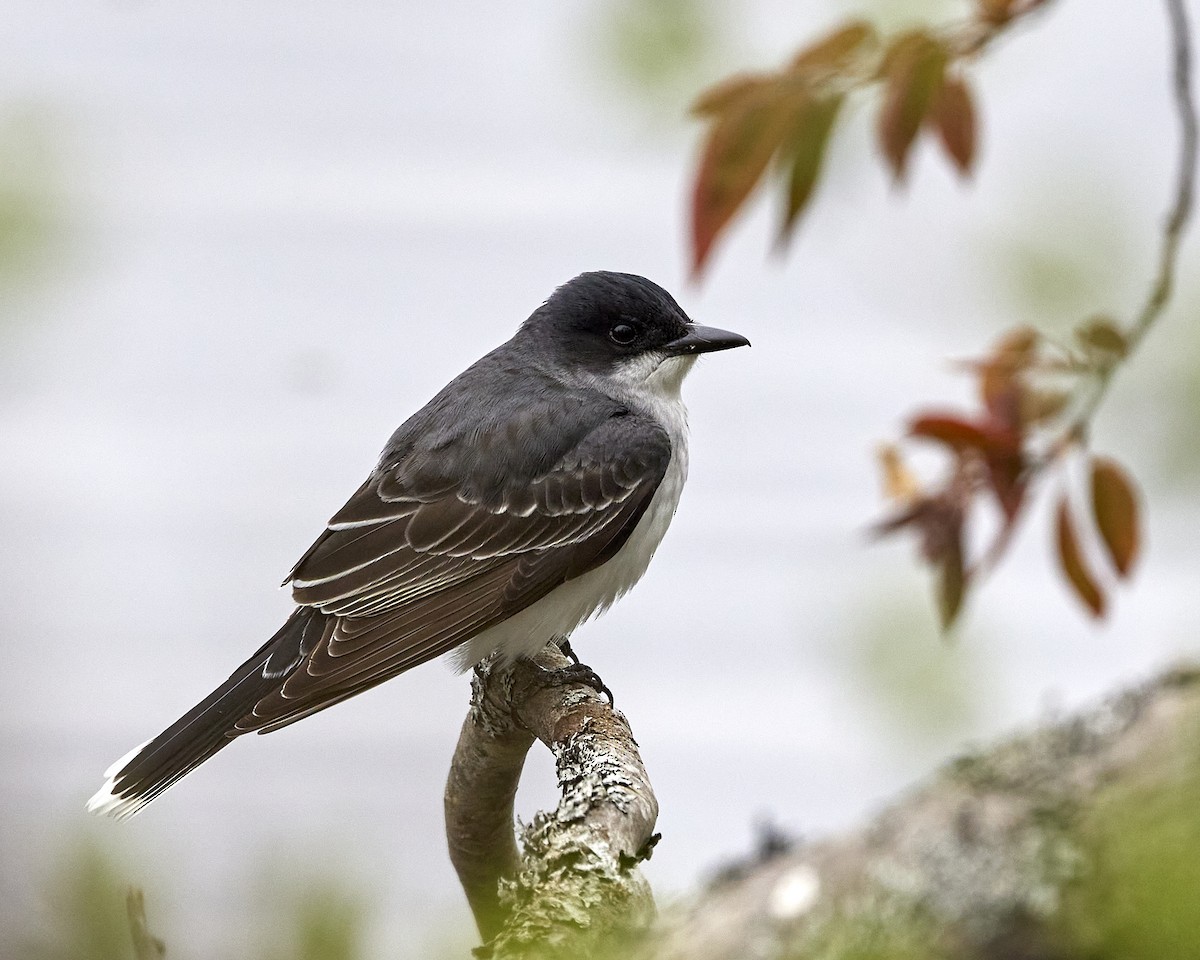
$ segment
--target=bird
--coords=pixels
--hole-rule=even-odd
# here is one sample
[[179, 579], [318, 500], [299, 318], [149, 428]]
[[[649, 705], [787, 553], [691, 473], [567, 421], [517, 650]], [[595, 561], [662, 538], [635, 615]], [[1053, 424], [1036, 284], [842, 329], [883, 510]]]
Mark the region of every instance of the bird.
[[606, 610], [641, 578], [675, 514], [688, 469], [687, 423], [680, 385], [701, 354], [750, 345], [740, 334], [695, 324], [665, 289], [640, 275], [592, 270], [557, 287], [508, 340], [459, 374], [390, 436], [375, 467], [284, 578], [297, 606], [279, 630], [210, 694], [165, 730], [113, 763], [87, 809], [101, 815], [126, 819], [242, 734], [273, 732], [453, 650], [460, 671], [493, 657], [503, 665], [534, 655], [550, 641], [566, 642], [577, 625]]

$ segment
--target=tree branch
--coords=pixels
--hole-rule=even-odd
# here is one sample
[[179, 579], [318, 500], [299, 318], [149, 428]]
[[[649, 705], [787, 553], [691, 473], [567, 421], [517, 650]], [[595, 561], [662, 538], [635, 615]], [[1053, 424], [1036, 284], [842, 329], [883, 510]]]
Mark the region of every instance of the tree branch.
[[[502, 669], [482, 664], [473, 680], [471, 705], [453, 759], [445, 793], [446, 831], [451, 857], [485, 943], [484, 953], [494, 958], [585, 957], [597, 947], [645, 930], [656, 913], [650, 890], [635, 865], [650, 854], [658, 806], [626, 719], [597, 693], [582, 683], [563, 683], [556, 673], [570, 663], [553, 643], [532, 659]], [[535, 738], [544, 742], [556, 756], [561, 799], [554, 813], [539, 813], [522, 834], [524, 853], [519, 855], [513, 833], [513, 802], [525, 757]]]

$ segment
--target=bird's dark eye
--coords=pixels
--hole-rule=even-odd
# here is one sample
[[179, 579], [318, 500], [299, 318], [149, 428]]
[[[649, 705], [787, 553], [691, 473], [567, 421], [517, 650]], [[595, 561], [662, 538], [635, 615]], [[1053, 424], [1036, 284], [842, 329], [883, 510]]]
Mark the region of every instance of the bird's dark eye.
[[626, 345], [632, 343], [636, 336], [636, 331], [634, 327], [628, 324], [622, 323], [612, 327], [609, 333], [610, 338], [617, 344]]

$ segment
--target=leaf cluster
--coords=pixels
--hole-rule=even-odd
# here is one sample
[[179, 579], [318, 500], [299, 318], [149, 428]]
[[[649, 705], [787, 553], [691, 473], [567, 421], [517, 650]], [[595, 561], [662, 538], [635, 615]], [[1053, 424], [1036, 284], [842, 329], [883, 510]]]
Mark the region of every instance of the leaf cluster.
[[[887, 448], [883, 461], [885, 490], [899, 505], [898, 511], [876, 528], [883, 535], [909, 529], [918, 535], [923, 560], [938, 572], [938, 607], [944, 627], [953, 625], [972, 582], [1004, 555], [1017, 524], [1027, 510], [1033, 486], [1050, 474], [1057, 477], [1060, 490], [1056, 506], [1055, 557], [1068, 585], [1094, 616], [1104, 616], [1108, 593], [1081, 541], [1081, 526], [1072, 501], [1088, 502], [1088, 527], [1113, 574], [1126, 579], [1132, 571], [1141, 544], [1140, 498], [1133, 480], [1115, 460], [1089, 452], [1085, 419], [1079, 419], [1091, 392], [1110, 375], [1112, 366], [1125, 355], [1126, 341], [1119, 329], [1107, 318], [1092, 318], [1076, 328], [1074, 344], [1058, 345], [1025, 326], [1003, 336], [986, 357], [966, 365], [976, 378], [980, 409], [971, 413], [935, 410], [914, 417], [908, 427], [908, 437], [936, 445], [948, 455], [950, 466], [942, 482], [928, 489], [913, 476], [896, 446]], [[967, 526], [979, 501], [991, 501], [1001, 517], [1000, 529], [989, 549], [979, 559], [966, 556]], [[1087, 463], [1087, 488], [1070, 495], [1070, 461], [1082, 457]]]
[[[978, 382], [979, 409], [969, 413], [933, 409], [910, 420], [909, 441], [931, 443], [947, 454], [949, 466], [939, 484], [924, 486], [907, 467], [899, 446], [886, 446], [882, 455], [886, 491], [898, 508], [875, 529], [883, 535], [909, 530], [917, 536], [922, 559], [936, 571], [938, 604], [944, 627], [954, 624], [969, 590], [1004, 554], [1038, 484], [1053, 476], [1058, 482], [1053, 538], [1055, 561], [1071, 590], [1095, 618], [1106, 615], [1112, 581], [1129, 578], [1142, 542], [1139, 488], [1114, 459], [1094, 455], [1089, 448], [1088, 431], [1115, 372], [1125, 365], [1164, 310], [1174, 285], [1180, 241], [1191, 214], [1200, 144], [1200, 123], [1191, 90], [1191, 37], [1183, 0], [1165, 0], [1171, 39], [1172, 95], [1180, 126], [1179, 168], [1168, 215], [1159, 240], [1159, 266], [1144, 307], [1124, 323], [1104, 315], [1080, 322], [1069, 344], [1054, 344], [1027, 326], [1008, 332], [984, 358], [968, 365]], [[849, 21], [801, 50], [781, 71], [732, 77], [703, 93], [692, 109], [709, 124], [694, 185], [691, 207], [693, 272], [698, 275], [710, 260], [714, 244], [759, 185], [773, 175], [785, 188], [780, 240], [788, 239], [813, 196], [834, 130], [850, 97], [876, 92], [876, 149], [896, 183], [905, 179], [913, 147], [923, 132], [935, 137], [958, 173], [969, 176], [976, 162], [979, 123], [966, 68], [996, 38], [1047, 0], [973, 0], [972, 13], [963, 21], [946, 28], [923, 27], [884, 37], [866, 22]], [[998, 534], [980, 556], [968, 556], [969, 527], [985, 502], [999, 514]], [[1073, 483], [1070, 465], [1083, 460], [1086, 481]]]
[[781, 242], [788, 240], [815, 192], [831, 139], [849, 97], [877, 88], [876, 136], [879, 153], [897, 182], [904, 180], [913, 146], [923, 130], [935, 136], [959, 174], [970, 175], [977, 155], [978, 125], [973, 96], [965, 74], [966, 64], [1000, 31], [1044, 0], [978, 0], [972, 18], [948, 30], [914, 29], [884, 38], [866, 21], [850, 20], [799, 51], [787, 65], [777, 71], [736, 75], [709, 88], [693, 104], [692, 113], [709, 124], [693, 186], [691, 204], [691, 254], [694, 274], [699, 275], [710, 259], [715, 243], [761, 182], [774, 178], [783, 190], [783, 210], [779, 233]]

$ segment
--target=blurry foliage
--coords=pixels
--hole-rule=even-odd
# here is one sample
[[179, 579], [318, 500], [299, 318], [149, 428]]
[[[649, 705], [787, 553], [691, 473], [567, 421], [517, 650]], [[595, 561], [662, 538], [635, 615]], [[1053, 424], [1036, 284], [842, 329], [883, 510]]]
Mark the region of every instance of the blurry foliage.
[[908, 912], [897, 910], [884, 918], [865, 912], [831, 917], [820, 925], [816, 934], [804, 937], [781, 955], [778, 960], [951, 960], [953, 953], [943, 949], [941, 943], [942, 925], [918, 909]]
[[896, 30], [924, 22], [943, 21], [952, 17], [962, 16], [968, 5], [966, 0], [843, 0], [837, 5], [844, 9], [847, 15], [866, 17], [882, 29]]
[[691, 204], [691, 256], [694, 277], [703, 273], [718, 240], [754, 192], [769, 179], [777, 180], [785, 199], [779, 239], [787, 241], [814, 194], [843, 100], [877, 93], [876, 134], [878, 152], [897, 184], [905, 179], [911, 149], [922, 135], [939, 140], [949, 162], [965, 177], [973, 171], [977, 148], [976, 108], [967, 72], [981, 52], [1009, 27], [1040, 7], [1047, 0], [976, 0], [963, 20], [943, 27], [918, 26], [892, 32], [864, 19], [850, 18], [800, 48], [784, 66], [774, 71], [735, 74], [711, 86], [696, 99], [691, 111], [708, 126], [694, 179]]
[[[0, 295], [36, 283], [62, 239], [60, 227], [61, 209], [60, 188], [61, 172], [51, 124], [44, 114], [31, 109], [17, 110], [0, 111]], [[12, 319], [10, 310], [0, 310], [0, 323]]]
[[369, 905], [364, 896], [367, 887], [347, 879], [347, 871], [330, 856], [298, 863], [288, 849], [260, 852], [254, 866], [259, 879], [251, 899], [256, 926], [257, 955], [265, 960], [358, 960], [365, 956], [365, 941], [370, 919]]
[[[1127, 303], [1141, 294], [1136, 278], [1112, 265], [1132, 263], [1144, 254], [1132, 213], [1133, 198], [1122, 203], [1115, 184], [1091, 172], [1064, 182], [1054, 181], [1037, 185], [1001, 221], [986, 226], [972, 246], [991, 293], [1007, 313], [1031, 318], [1042, 334], [1068, 337], [1077, 318], [1099, 310], [1104, 304]], [[1159, 487], [1193, 495], [1200, 478], [1200, 446], [1194, 442], [1194, 422], [1190, 412], [1200, 408], [1200, 326], [1193, 320], [1200, 315], [1200, 292], [1195, 277], [1184, 275], [1169, 318], [1171, 347], [1146, 363], [1129, 367], [1127, 377], [1141, 399], [1134, 411], [1116, 411], [1127, 429], [1153, 419], [1154, 441], [1139, 452], [1143, 461], [1149, 460]]]
[[45, 915], [30, 924], [36, 928], [25, 935], [10, 960], [132, 960], [132, 947], [126, 912], [126, 882], [122, 876], [124, 872], [112, 858], [91, 841], [78, 841], [70, 847], [45, 886]]
[[281, 942], [268, 946], [265, 954], [268, 960], [359, 960], [364, 956], [365, 910], [357, 897], [329, 881], [315, 881], [312, 886], [297, 891], [287, 898], [289, 902], [285, 906], [285, 920], [276, 931]]
[[[916, 536], [921, 560], [935, 571], [942, 627], [952, 627], [971, 588], [1003, 557], [1035, 494], [1055, 480], [1054, 555], [1067, 584], [1091, 616], [1104, 617], [1111, 581], [1129, 577], [1142, 544], [1141, 491], [1121, 465], [1091, 450], [1091, 425], [1113, 379], [1160, 318], [1174, 291], [1180, 242], [1191, 213], [1200, 135], [1191, 88], [1191, 40], [1184, 0], [1165, 0], [1171, 40], [1171, 94], [1180, 129], [1178, 166], [1149, 293], [1138, 309], [1117, 311], [1108, 295], [1126, 276], [1112, 265], [1128, 262], [1119, 227], [1097, 213], [1092, 193], [1079, 203], [1087, 243], [1051, 254], [1032, 240], [1012, 253], [1016, 288], [1030, 295], [1034, 313], [1087, 303], [1072, 319], [1069, 334], [1055, 342], [1027, 323], [1014, 327], [985, 355], [967, 365], [978, 380], [978, 411], [931, 410], [910, 419], [907, 437], [939, 446], [950, 463], [937, 483], [922, 482], [908, 469], [899, 447], [888, 446], [883, 457], [885, 485], [897, 511], [875, 529], [884, 535], [904, 530]], [[937, 138], [948, 162], [964, 177], [974, 172], [979, 124], [968, 72], [993, 41], [1049, 0], [973, 0], [961, 21], [889, 32], [866, 20], [850, 18], [801, 47], [783, 67], [773, 71], [737, 74], [712, 85], [697, 98], [691, 110], [707, 127], [692, 190], [690, 251], [694, 277], [704, 272], [718, 241], [761, 184], [776, 179], [784, 194], [779, 240], [788, 240], [813, 196], [845, 101], [875, 94], [877, 153], [897, 184], [905, 179], [912, 148], [921, 137]], [[1001, 513], [1000, 532], [980, 556], [967, 555], [979, 502], [987, 502]], [[1073, 481], [1072, 462], [1084, 461], [1085, 489]]]
[[723, 44], [727, 43], [730, 29], [727, 7], [713, 0], [613, 0], [596, 6], [586, 30], [586, 47], [589, 52], [599, 50], [605, 69], [615, 74], [623, 84], [652, 101], [667, 101], [672, 111], [703, 81]]
[[1033, 186], [1015, 208], [1007, 208], [1003, 222], [986, 227], [978, 244], [971, 245], [985, 269], [981, 272], [1008, 313], [1029, 318], [1044, 333], [1060, 333], [1078, 317], [1130, 299], [1133, 279], [1128, 272], [1114, 269], [1114, 264], [1134, 263], [1143, 243], [1134, 241], [1137, 232], [1127, 205], [1119, 202], [1115, 186], [1093, 172], [1073, 176], [1069, 182], [1055, 181]]
[[870, 602], [875, 605], [848, 625], [846, 635], [838, 639], [839, 655], [848, 658], [854, 682], [867, 701], [886, 713], [894, 729], [912, 739], [926, 740], [954, 734], [975, 724], [987, 692], [983, 680], [986, 673], [976, 648], [960, 644], [949, 648], [930, 642], [936, 635], [936, 624], [927, 611], [916, 606], [907, 593], [890, 592]]
[[[91, 841], [78, 841], [67, 849], [59, 865], [43, 883], [45, 909], [40, 917], [22, 918], [26, 929], [19, 933], [4, 932], [0, 952], [7, 960], [132, 960], [134, 953], [127, 903], [131, 875], [122, 862]], [[244, 940], [260, 945], [236, 960], [362, 960], [366, 955], [364, 947], [368, 916], [360, 895], [326, 873], [306, 880], [299, 871], [276, 865], [271, 882], [253, 911], [255, 927]], [[167, 957], [189, 957], [187, 946], [177, 942], [163, 916], [167, 894], [152, 881], [145, 890], [145, 911], [150, 933], [165, 943]]]
[[[1038, 484], [1054, 479], [1056, 488], [1055, 548], [1058, 565], [1071, 589], [1095, 618], [1105, 615], [1109, 582], [1130, 577], [1142, 543], [1141, 496], [1135, 484], [1118, 462], [1090, 451], [1087, 427], [1111, 372], [1125, 359], [1131, 344], [1112, 319], [1095, 315], [1075, 327], [1073, 341], [1054, 342], [1025, 326], [1003, 336], [986, 356], [965, 365], [977, 379], [979, 410], [971, 412], [932, 410], [911, 419], [908, 438], [939, 446], [947, 456], [951, 467], [937, 484], [925, 485], [909, 470], [898, 448], [886, 447], [883, 465], [887, 495], [898, 505], [895, 514], [876, 528], [883, 535], [905, 530], [917, 535], [922, 560], [937, 573], [937, 594], [943, 626], [948, 629], [956, 620], [970, 586], [1003, 556]], [[990, 546], [977, 557], [968, 555], [969, 532], [981, 502], [992, 504], [1003, 520]], [[1081, 461], [1085, 478], [1081, 490], [1071, 466]], [[1088, 551], [1102, 558], [1099, 569], [1089, 558]]]

